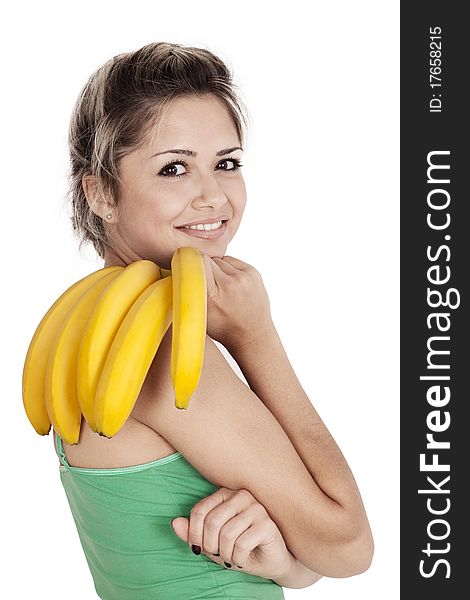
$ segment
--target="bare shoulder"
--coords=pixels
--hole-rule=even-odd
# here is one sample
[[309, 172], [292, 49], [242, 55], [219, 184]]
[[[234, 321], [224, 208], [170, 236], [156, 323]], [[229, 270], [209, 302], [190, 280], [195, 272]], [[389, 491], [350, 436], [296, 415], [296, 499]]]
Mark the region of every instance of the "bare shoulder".
[[171, 377], [171, 325], [160, 345], [148, 375], [147, 392], [139, 397], [133, 411], [133, 416], [157, 431], [167, 440], [207, 479], [217, 486], [233, 489], [248, 489], [267, 510], [273, 520], [293, 539], [298, 535], [305, 537], [305, 531], [311, 530], [309, 503], [314, 496], [315, 483], [280, 424], [251, 389], [236, 374], [211, 338], [206, 336], [204, 363], [199, 383], [187, 410], [179, 410], [175, 406]]

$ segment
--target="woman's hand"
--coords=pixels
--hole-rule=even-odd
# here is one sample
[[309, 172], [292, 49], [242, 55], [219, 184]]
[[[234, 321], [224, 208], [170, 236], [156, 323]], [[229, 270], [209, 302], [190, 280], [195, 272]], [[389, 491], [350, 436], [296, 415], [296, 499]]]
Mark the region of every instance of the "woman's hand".
[[212, 258], [201, 250], [206, 270], [207, 290], [207, 334], [224, 345], [228, 350], [240, 347], [251, 340], [263, 336], [265, 332], [274, 326], [271, 319], [269, 299], [260, 274], [254, 267], [236, 258], [229, 256]]
[[283, 576], [295, 558], [287, 548], [280, 532], [275, 523], [270, 518], [266, 510], [247, 489], [233, 490], [222, 487], [212, 494], [196, 503], [191, 510], [190, 518], [180, 517], [173, 520], [172, 525], [177, 536], [188, 544], [190, 549], [192, 545], [200, 546], [201, 552], [219, 565], [268, 579], [275, 579]]

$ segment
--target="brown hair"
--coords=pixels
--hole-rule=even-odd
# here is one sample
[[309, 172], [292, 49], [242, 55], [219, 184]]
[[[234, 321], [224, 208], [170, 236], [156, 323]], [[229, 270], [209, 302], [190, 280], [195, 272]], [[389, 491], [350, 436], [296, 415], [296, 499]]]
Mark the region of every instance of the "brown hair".
[[96, 175], [99, 182], [101, 192], [117, 206], [120, 181], [118, 163], [123, 156], [139, 148], [145, 140], [145, 133], [160, 123], [161, 119], [173, 100], [180, 97], [210, 95], [217, 97], [227, 109], [235, 124], [241, 147], [249, 120], [248, 112], [236, 89], [231, 72], [221, 59], [208, 50], [163, 42], [149, 44], [136, 51], [117, 55], [106, 62], [92, 74], [79, 95], [71, 117], [68, 140], [70, 157], [69, 186], [67, 198], [71, 205], [71, 219], [73, 230], [80, 240], [80, 250], [83, 243], [91, 241], [100, 258], [104, 258], [105, 245], [111, 245], [103, 219], [91, 210], [83, 190], [82, 179], [84, 175]]

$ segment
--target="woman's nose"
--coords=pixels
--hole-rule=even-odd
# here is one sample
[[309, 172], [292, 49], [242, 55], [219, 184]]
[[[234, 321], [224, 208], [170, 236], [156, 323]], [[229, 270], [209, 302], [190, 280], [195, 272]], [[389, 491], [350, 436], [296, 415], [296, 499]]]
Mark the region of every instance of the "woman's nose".
[[206, 206], [204, 205], [217, 206], [226, 203], [226, 196], [216, 177], [212, 174], [201, 175], [198, 188], [195, 191], [193, 201], [197, 206]]

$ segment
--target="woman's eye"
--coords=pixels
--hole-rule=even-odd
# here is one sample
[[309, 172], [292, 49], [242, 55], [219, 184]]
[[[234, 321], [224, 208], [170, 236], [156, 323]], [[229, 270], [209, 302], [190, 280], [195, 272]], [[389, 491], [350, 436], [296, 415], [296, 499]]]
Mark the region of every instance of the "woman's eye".
[[239, 168], [243, 166], [239, 158], [229, 158], [223, 160], [218, 164], [221, 165], [227, 165], [227, 163], [231, 163], [233, 165], [229, 168], [223, 168], [220, 170], [232, 172], [239, 170]]
[[[227, 163], [232, 163], [233, 166], [233, 160], [229, 160], [228, 158], [224, 158], [224, 160], [220, 161], [219, 165], [227, 165]], [[224, 169], [224, 171], [233, 171], [234, 167], [227, 168], [227, 166], [225, 166]]]
[[229, 168], [225, 168], [224, 170], [235, 170], [238, 168], [239, 164], [238, 162], [233, 159], [225, 159], [219, 163], [219, 165], [222, 164], [232, 163], [233, 166]]
[[166, 177], [170, 176], [171, 177], [179, 177], [183, 176], [186, 172], [180, 172], [177, 167], [182, 167], [186, 168], [186, 165], [183, 163], [177, 162], [179, 163], [171, 163], [165, 166], [160, 173], [162, 175]]
[[[187, 163], [183, 161], [174, 162], [168, 163], [163, 167], [159, 174], [164, 177], [177, 178], [183, 177], [187, 174], [186, 170], [182, 172], [178, 170], [178, 167], [182, 167], [187, 168]], [[219, 170], [226, 171], [235, 171], [239, 169], [242, 165], [240, 159], [224, 159], [218, 163]], [[227, 166], [230, 162], [232, 164], [228, 169]], [[220, 168], [221, 164], [223, 166]]]

